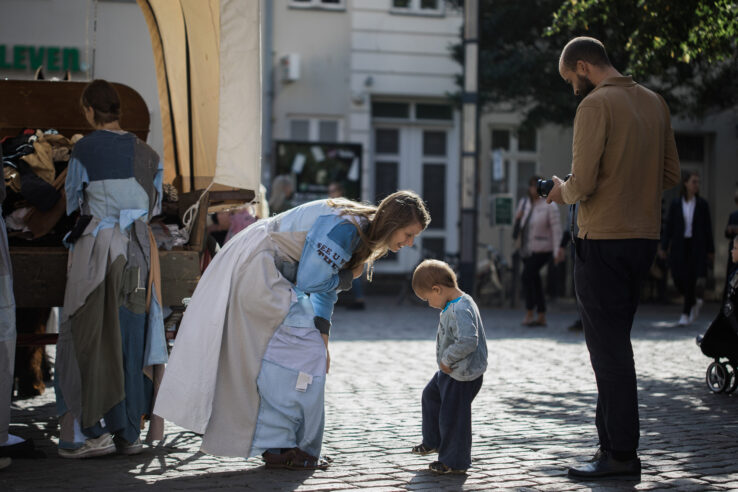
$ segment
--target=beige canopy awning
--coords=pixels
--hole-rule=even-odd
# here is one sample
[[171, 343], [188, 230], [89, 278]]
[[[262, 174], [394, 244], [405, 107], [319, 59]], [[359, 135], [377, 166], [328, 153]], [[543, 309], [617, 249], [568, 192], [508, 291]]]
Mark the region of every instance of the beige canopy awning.
[[260, 51], [260, 2], [235, 0], [137, 0], [149, 28], [156, 67], [164, 146], [165, 182], [174, 182], [183, 192], [205, 188], [212, 182], [229, 187], [253, 190], [259, 190], [261, 167], [261, 74]]

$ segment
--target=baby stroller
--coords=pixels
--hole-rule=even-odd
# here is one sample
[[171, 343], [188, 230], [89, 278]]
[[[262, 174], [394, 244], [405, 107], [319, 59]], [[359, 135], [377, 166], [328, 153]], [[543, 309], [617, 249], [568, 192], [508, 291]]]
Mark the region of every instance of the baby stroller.
[[706, 382], [709, 389], [715, 393], [731, 393], [738, 388], [738, 315], [736, 311], [738, 295], [738, 270], [732, 276], [727, 288], [725, 298], [720, 312], [704, 334], [697, 337], [697, 343], [705, 355], [714, 359], [709, 365], [706, 372]]

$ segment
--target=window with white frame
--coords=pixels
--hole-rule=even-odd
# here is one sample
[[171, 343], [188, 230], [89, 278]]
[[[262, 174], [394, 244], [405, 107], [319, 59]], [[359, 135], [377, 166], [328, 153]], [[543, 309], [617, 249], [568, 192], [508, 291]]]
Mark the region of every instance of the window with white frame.
[[392, 0], [390, 11], [394, 13], [400, 13], [426, 15], [438, 15], [444, 13], [444, 0]]
[[338, 10], [345, 10], [345, 0], [289, 0], [289, 6], [296, 8], [311, 8], [315, 9]]
[[342, 140], [340, 119], [333, 119], [314, 117], [295, 117], [289, 119], [289, 139], [296, 141], [309, 141], [332, 142], [338, 142]]
[[516, 201], [527, 193], [530, 178], [539, 171], [538, 137], [536, 129], [491, 128], [491, 152], [490, 159], [491, 173], [490, 194], [511, 194], [515, 197]]

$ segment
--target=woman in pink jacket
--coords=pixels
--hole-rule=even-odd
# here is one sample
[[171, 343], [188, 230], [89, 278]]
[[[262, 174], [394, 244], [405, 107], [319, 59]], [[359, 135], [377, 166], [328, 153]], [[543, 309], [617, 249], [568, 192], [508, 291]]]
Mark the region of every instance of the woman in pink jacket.
[[[539, 176], [532, 176], [529, 181], [528, 194], [520, 200], [517, 210], [516, 219], [520, 221], [521, 227], [521, 244], [519, 252], [523, 262], [523, 268], [521, 277], [527, 311], [522, 324], [526, 326], [546, 326], [546, 307], [543, 287], [540, 274], [541, 268], [557, 255], [561, 238], [562, 231], [558, 206], [553, 203], [547, 204], [546, 199], [538, 196], [536, 187]], [[534, 309], [537, 310], [537, 317], [534, 316]]]

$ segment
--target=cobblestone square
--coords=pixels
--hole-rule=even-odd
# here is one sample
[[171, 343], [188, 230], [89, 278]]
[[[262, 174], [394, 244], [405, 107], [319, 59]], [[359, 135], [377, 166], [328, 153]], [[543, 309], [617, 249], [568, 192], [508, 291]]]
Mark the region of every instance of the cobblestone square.
[[53, 387], [39, 398], [13, 401], [12, 433], [32, 437], [48, 459], [16, 461], [0, 474], [0, 490], [137, 490], [149, 486], [167, 490], [212, 490], [216, 489], [329, 491], [355, 489], [384, 490], [658, 490], [738, 490], [738, 401], [735, 395], [711, 394], [703, 381], [709, 361], [693, 341], [714, 316], [718, 305], [707, 304], [698, 322], [688, 327], [673, 327], [680, 311], [677, 306], [641, 305], [632, 333], [639, 383], [643, 472], [640, 482], [621, 481], [575, 482], [566, 477], [566, 467], [593, 455], [597, 444], [594, 426], [595, 384], [582, 334], [565, 329], [576, 316], [572, 304], [553, 304], [547, 328], [520, 327], [521, 311], [482, 308], [490, 356], [484, 384], [473, 405], [473, 464], [467, 475], [435, 476], [426, 469], [433, 456], [419, 457], [408, 452], [420, 439], [420, 394], [435, 370], [434, 342], [438, 310], [407, 303], [398, 307], [394, 299], [371, 297], [366, 311], [350, 311], [337, 306], [330, 349], [332, 363], [326, 390], [326, 428], [323, 452], [335, 459], [328, 471], [304, 472], [265, 470], [259, 459], [219, 458], [198, 453], [200, 437], [168, 423], [164, 441], [134, 457], [114, 456], [80, 461], [62, 460], [56, 454], [57, 431]]

